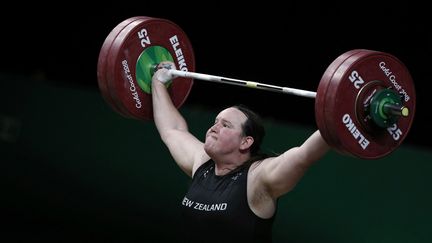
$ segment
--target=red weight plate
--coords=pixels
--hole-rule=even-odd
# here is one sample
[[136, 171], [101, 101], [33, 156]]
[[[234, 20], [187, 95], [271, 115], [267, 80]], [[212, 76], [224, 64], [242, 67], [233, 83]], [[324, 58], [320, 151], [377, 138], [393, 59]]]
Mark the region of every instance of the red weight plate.
[[[131, 31], [137, 26], [143, 22], [151, 18], [148, 17], [142, 16], [133, 17], [128, 19], [134, 19], [119, 32], [116, 37], [112, 42], [111, 47], [107, 56], [106, 67], [106, 82], [107, 88], [109, 95], [114, 103], [116, 107], [120, 107], [123, 112], [122, 114], [127, 118], [136, 118], [125, 105], [125, 103], [121, 100], [125, 97], [118, 95], [119, 89], [115, 86], [116, 82], [123, 82], [123, 80], [116, 79], [113, 75], [113, 67], [109, 65], [114, 61], [113, 58], [113, 54], [115, 57], [118, 53], [119, 41], [121, 42], [126, 36], [130, 35]], [[131, 86], [127, 86], [127, 84], [122, 84], [125, 88], [129, 87], [129, 89], [136, 87], [133, 82], [128, 84]]]
[[[171, 56], [178, 69], [185, 71], [195, 71], [195, 62], [193, 50], [190, 41], [182, 29], [171, 21], [157, 18], [142, 17], [132, 22], [119, 33], [113, 42], [109, 53], [106, 68], [108, 89], [114, 102], [120, 106], [125, 108], [132, 118], [143, 120], [149, 120], [153, 118], [153, 111], [152, 106], [151, 93], [144, 91], [137, 81], [137, 72], [142, 71], [137, 69], [137, 64], [140, 59], [142, 54], [148, 55], [146, 51], [156, 47], [164, 50], [163, 56], [166, 54]], [[178, 77], [168, 86], [168, 91], [175, 107], [179, 107], [183, 104], [190, 92], [193, 82], [191, 78]], [[146, 63], [142, 66], [150, 66], [150, 63]]]
[[343, 54], [340, 56], [345, 56], [346, 58], [340, 62], [339, 66], [330, 73], [332, 78], [328, 79], [327, 88], [324, 94], [323, 93], [324, 98], [323, 103], [324, 108], [323, 117], [323, 122], [328, 133], [329, 139], [332, 143], [330, 144], [337, 152], [344, 154], [348, 153], [342, 147], [339, 135], [333, 126], [333, 111], [333, 107], [330, 106], [334, 101], [337, 97], [335, 97], [336, 91], [335, 87], [338, 85], [338, 81], [345, 72], [350, 65], [357, 58], [353, 58], [360, 54], [369, 51], [362, 49], [356, 49], [351, 51], [347, 51], [348, 55]]
[[131, 115], [126, 111], [124, 107], [117, 105], [112, 98], [108, 89], [106, 73], [107, 71], [106, 67], [107, 61], [112, 44], [120, 32], [132, 22], [140, 18], [141, 17], [132, 17], [123, 21], [114, 28], [109, 34], [106, 38], [99, 53], [99, 55], [97, 67], [97, 71], [98, 85], [101, 92], [102, 96], [106, 102], [110, 105], [110, 107], [123, 116], [128, 117]]
[[[352, 155], [364, 159], [377, 159], [385, 156], [392, 152], [403, 142], [411, 127], [415, 112], [415, 101], [416, 97], [413, 80], [405, 65], [397, 58], [387, 53], [368, 50], [364, 50], [353, 55], [344, 61], [334, 73], [327, 90], [325, 106], [328, 110], [325, 114], [325, 121], [328, 130], [335, 136], [336, 141], [336, 148], [339, 152]], [[392, 88], [400, 94], [404, 106], [408, 108], [410, 112], [409, 117], [402, 117], [392, 126], [386, 129], [375, 130], [371, 129], [363, 122], [358, 120], [357, 111], [358, 107], [356, 102], [362, 87], [368, 85], [372, 82], [376, 83], [379, 80], [379, 85], [388, 88]]]
[[333, 135], [331, 131], [328, 130], [327, 125], [325, 121], [325, 115], [327, 111], [325, 104], [326, 104], [326, 96], [329, 85], [332, 78], [335, 73], [338, 69], [340, 65], [344, 63], [346, 59], [359, 52], [363, 50], [359, 49], [354, 49], [356, 50], [351, 50], [344, 53], [335, 59], [328, 67], [324, 73], [318, 86], [317, 92], [315, 100], [315, 115], [316, 123], [319, 129], [321, 134], [326, 142], [332, 147], [336, 146], [337, 140]]

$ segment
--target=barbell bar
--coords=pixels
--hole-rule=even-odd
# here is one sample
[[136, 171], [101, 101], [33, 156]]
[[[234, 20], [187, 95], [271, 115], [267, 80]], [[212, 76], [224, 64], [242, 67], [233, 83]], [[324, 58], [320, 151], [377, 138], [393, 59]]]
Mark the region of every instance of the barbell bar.
[[241, 86], [245, 87], [258, 89], [275, 92], [305, 97], [310, 98], [316, 98], [316, 92], [299, 89], [279, 86], [262, 83], [237, 79], [230, 78], [206, 74], [193, 72], [187, 72], [179, 70], [169, 70], [172, 76], [179, 77], [190, 78], [207, 81], [226, 84]]
[[[262, 83], [253, 81], [249, 81], [218, 76], [194, 72], [190, 72], [173, 69], [168, 70], [170, 76], [177, 77], [191, 78], [199, 80], [214, 82], [239, 86], [263, 90], [286, 94], [299, 96], [309, 98], [316, 98], [316, 92], [305, 90]], [[401, 103], [399, 99], [397, 99], [392, 102], [385, 102], [381, 105], [381, 109], [376, 108], [376, 113], [380, 113], [381, 117], [388, 117], [394, 119], [400, 116], [407, 117], [409, 114], [409, 109], [399, 104]], [[381, 125], [386, 126], [387, 124]]]

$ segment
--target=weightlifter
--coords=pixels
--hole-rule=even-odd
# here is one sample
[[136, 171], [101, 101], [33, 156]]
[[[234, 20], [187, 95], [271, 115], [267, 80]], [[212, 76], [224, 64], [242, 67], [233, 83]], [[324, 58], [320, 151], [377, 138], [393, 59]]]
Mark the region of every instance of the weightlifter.
[[185, 120], [173, 104], [164, 84], [173, 78], [167, 69], [175, 69], [174, 63], [166, 62], [160, 64], [152, 79], [152, 92], [153, 114], [156, 126], [162, 140], [166, 145], [177, 164], [192, 180], [190, 186], [181, 203], [182, 217], [181, 232], [185, 234], [178, 239], [187, 242], [272, 242], [272, 226], [276, 215], [278, 198], [291, 191], [303, 176], [308, 168], [325, 155], [330, 148], [317, 130], [300, 146], [291, 148], [279, 155], [267, 155], [261, 152], [260, 147], [264, 137], [265, 131], [258, 115], [242, 105], [229, 107], [221, 111], [216, 117], [213, 125], [208, 129], [204, 143], [198, 139], [188, 131], [188, 127]]

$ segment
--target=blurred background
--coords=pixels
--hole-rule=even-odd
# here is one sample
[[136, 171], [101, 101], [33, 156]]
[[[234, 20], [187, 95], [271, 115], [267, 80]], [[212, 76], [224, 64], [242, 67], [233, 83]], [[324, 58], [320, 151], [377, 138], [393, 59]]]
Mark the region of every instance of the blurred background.
[[[275, 242], [431, 242], [432, 199], [429, 188], [432, 184], [430, 177], [432, 155], [427, 110], [432, 47], [431, 22], [427, 7], [413, 2], [400, 4], [381, 2], [365, 3], [291, 2], [239, 3], [234, 7], [231, 2], [204, 2], [193, 5], [184, 2], [124, 1], [95, 3], [85, 2], [12, 4], [8, 8], [13, 16], [2, 15], [0, 82], [0, 143], [2, 182], [1, 219], [4, 225], [0, 239], [9, 242], [53, 241], [58, 242], [146, 242], [155, 237], [161, 241], [175, 241], [178, 207], [189, 181], [175, 165], [158, 137], [153, 123], [127, 119], [114, 112], [102, 98], [99, 91], [96, 70], [99, 52], [106, 37], [117, 24], [131, 16], [148, 16], [171, 20], [183, 29], [193, 45], [197, 72], [315, 91], [324, 71], [333, 60], [345, 51], [361, 48], [387, 52], [399, 58], [408, 68], [413, 78], [417, 97], [415, 120], [401, 148], [385, 158], [371, 161], [342, 156], [332, 152], [310, 171], [294, 191], [281, 200], [280, 211], [275, 226]], [[220, 108], [242, 102], [264, 116], [268, 133], [264, 148], [277, 152], [300, 143], [316, 128], [313, 99], [200, 81], [196, 81], [187, 100], [181, 109], [195, 134], [201, 138]]]

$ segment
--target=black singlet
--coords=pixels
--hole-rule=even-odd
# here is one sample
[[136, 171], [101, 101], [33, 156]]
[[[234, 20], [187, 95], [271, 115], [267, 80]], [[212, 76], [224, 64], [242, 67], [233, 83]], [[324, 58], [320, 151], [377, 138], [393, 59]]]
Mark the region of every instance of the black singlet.
[[178, 241], [185, 242], [271, 242], [272, 225], [274, 221], [274, 216], [268, 219], [261, 218], [254, 214], [249, 207], [247, 200], [247, 176], [250, 165], [241, 167], [223, 176], [217, 176], [215, 173], [215, 166], [214, 161], [210, 160], [199, 167], [193, 177], [189, 190], [181, 202], [182, 220], [182, 232], [185, 238]]

